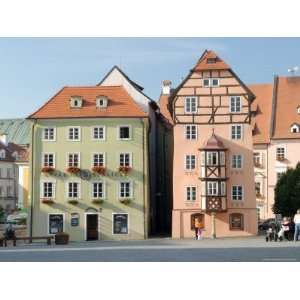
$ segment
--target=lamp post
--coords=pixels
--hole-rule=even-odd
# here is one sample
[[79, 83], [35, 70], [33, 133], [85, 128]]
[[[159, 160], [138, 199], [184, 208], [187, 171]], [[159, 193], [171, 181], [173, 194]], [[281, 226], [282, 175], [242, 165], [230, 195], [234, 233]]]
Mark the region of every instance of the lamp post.
[[211, 215], [211, 237], [212, 239], [216, 239], [216, 212], [212, 212]]

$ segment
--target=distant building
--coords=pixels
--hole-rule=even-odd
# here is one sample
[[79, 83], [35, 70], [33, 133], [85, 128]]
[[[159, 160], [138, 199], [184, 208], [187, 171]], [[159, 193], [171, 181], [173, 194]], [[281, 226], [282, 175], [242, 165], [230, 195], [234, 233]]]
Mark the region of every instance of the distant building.
[[264, 84], [250, 85], [249, 87], [256, 96], [255, 100], [251, 106], [253, 112], [252, 125], [253, 132], [254, 154], [256, 200], [259, 211], [260, 218], [263, 219], [274, 217], [272, 209], [274, 202], [274, 188], [279, 177], [290, 167], [295, 167], [300, 160], [299, 149], [300, 151], [300, 77], [294, 76], [287, 77], [275, 76], [273, 84]]

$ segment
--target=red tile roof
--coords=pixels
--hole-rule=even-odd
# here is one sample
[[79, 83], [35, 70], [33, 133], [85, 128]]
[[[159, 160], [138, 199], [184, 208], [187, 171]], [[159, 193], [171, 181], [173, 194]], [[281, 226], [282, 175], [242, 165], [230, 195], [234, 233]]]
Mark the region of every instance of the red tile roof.
[[230, 69], [230, 66], [225, 63], [214, 51], [210, 50], [205, 50], [205, 51], [201, 57], [200, 58], [193, 70], [197, 71], [214, 70], [225, 70]]
[[[123, 87], [119, 86], [91, 86], [89, 87], [64, 87], [38, 110], [28, 117], [33, 119], [54, 118], [78, 118], [101, 117], [145, 117], [147, 116], [136, 103], [133, 98], [129, 95]], [[83, 104], [81, 108], [70, 108], [70, 98], [75, 95], [83, 97]], [[104, 109], [96, 108], [96, 97], [100, 95], [108, 97], [108, 107]]]
[[163, 116], [167, 122], [173, 125], [174, 124], [173, 121], [172, 116], [171, 114], [168, 106], [169, 102], [169, 95], [163, 95], [163, 93], [160, 97], [159, 102], [160, 112]]
[[249, 85], [250, 90], [255, 94], [256, 98], [251, 104], [251, 111], [255, 111], [255, 115], [252, 119], [252, 125], [255, 130], [253, 137], [253, 144], [262, 144], [270, 142], [270, 128], [271, 122], [272, 104], [273, 88], [273, 84], [256, 84], [254, 85]]
[[[300, 104], [300, 77], [296, 76], [292, 76], [288, 77], [278, 77], [277, 86], [277, 100], [275, 106], [273, 135], [272, 138], [300, 138], [300, 133], [291, 133], [291, 126], [295, 123], [300, 125], [300, 114], [297, 113], [297, 109]], [[275, 82], [276, 85], [276, 79]]]

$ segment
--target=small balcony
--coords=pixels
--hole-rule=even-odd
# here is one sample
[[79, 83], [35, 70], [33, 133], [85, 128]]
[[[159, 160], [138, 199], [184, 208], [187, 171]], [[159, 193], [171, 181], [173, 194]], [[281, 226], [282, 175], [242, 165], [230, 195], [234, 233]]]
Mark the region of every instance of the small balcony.
[[202, 199], [202, 209], [207, 212], [225, 212], [227, 209], [227, 200], [226, 196], [203, 196]]

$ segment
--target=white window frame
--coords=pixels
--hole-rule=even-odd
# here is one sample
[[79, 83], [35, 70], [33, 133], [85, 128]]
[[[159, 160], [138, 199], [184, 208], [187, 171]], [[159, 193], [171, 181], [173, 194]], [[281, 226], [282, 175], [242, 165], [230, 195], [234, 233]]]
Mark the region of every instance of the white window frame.
[[[292, 132], [290, 133], [299, 133], [300, 131], [300, 126], [297, 124], [293, 124], [291, 127], [290, 131]], [[296, 129], [296, 132], [292, 131], [295, 129]]]
[[[231, 192], [231, 197], [232, 201], [244, 201], [244, 186], [242, 185], [232, 185]], [[234, 193], [233, 195], [234, 187], [239, 188], [237, 187], [241, 187], [241, 191], [242, 191], [241, 195], [242, 199], [234, 199]]]
[[[56, 199], [56, 181], [54, 180], [48, 180], [44, 179], [46, 180], [41, 180], [40, 183], [40, 196], [41, 200], [42, 198], [51, 199]], [[54, 196], [50, 197], [45, 197], [44, 194], [44, 183], [52, 183], [52, 190], [53, 188], [52, 195]]]
[[[99, 199], [104, 200], [106, 197], [106, 186], [105, 181], [101, 180], [96, 180], [98, 181], [92, 181], [90, 185], [90, 189], [91, 199]], [[103, 189], [102, 195], [103, 193], [102, 197], [94, 197], [94, 184], [98, 184], [101, 183], [102, 185], [102, 191]]]
[[[184, 109], [186, 114], [196, 114], [198, 110], [198, 98], [195, 96], [188, 96], [184, 98]], [[192, 110], [192, 99], [195, 100], [195, 111]], [[187, 110], [187, 105], [188, 107], [187, 103], [189, 99], [190, 103], [190, 111]]]
[[[210, 79], [211, 78], [203, 78], [202, 85], [202, 86], [206, 88], [211, 86]], [[208, 84], [203, 83], [207, 80], [208, 82]]]
[[[217, 196], [219, 195], [218, 191], [219, 193], [218, 181], [207, 181], [207, 196]], [[211, 191], [215, 190], [215, 193], [210, 193], [210, 189], [209, 186], [211, 185], [215, 185], [215, 187], [212, 187]]]
[[286, 145], [277, 145], [276, 148], [275, 156], [276, 154], [276, 161], [277, 159], [278, 149], [280, 148], [284, 149], [284, 159], [288, 158], [287, 157], [287, 152]]
[[[133, 197], [133, 182], [128, 180], [120, 180], [118, 183], [118, 198], [121, 199], [132, 199]], [[129, 197], [122, 197], [121, 194], [121, 183], [129, 183], [130, 190]]]
[[[243, 169], [244, 162], [243, 161], [243, 155], [241, 154], [232, 154], [231, 161], [231, 165], [232, 169], [237, 169], [239, 170]], [[235, 158], [240, 157], [241, 166], [240, 167], [234, 166], [234, 160], [235, 162], [239, 161], [236, 159], [235, 161], [234, 158], [237, 157]]]
[[6, 157], [6, 152], [3, 148], [1, 151], [0, 149], [0, 157], [1, 159], [5, 159]]
[[[117, 140], [122, 141], [127, 141], [132, 140], [132, 125], [128, 125], [124, 124], [125, 125], [120, 125], [116, 128], [118, 129], [117, 132]], [[129, 138], [121, 138], [120, 135], [121, 131], [120, 133], [121, 128], [123, 128], [124, 127], [128, 127], [129, 129]]]
[[[77, 180], [68, 180], [66, 183], [66, 199], [71, 200], [76, 200], [81, 199], [81, 181]], [[78, 185], [78, 197], [70, 197], [69, 194], [69, 183], [77, 183]]]
[[[78, 156], [78, 167], [76, 168], [81, 168], [81, 153], [79, 152], [67, 152], [66, 157], [66, 168], [72, 167], [74, 166], [70, 166], [69, 163], [69, 155], [73, 155], [77, 154]], [[74, 162], [74, 159], [73, 160]]]
[[[230, 113], [241, 113], [242, 111], [242, 103], [241, 96], [231, 96], [230, 99]], [[237, 105], [237, 101], [239, 98], [239, 108]], [[234, 100], [234, 104], [232, 106], [232, 100]], [[238, 111], [237, 109], [238, 107]]]
[[[196, 170], [197, 166], [197, 158], [195, 154], [185, 154], [184, 159], [184, 166], [186, 171], [192, 171]], [[194, 168], [192, 168], [192, 157], [194, 157]], [[190, 158], [189, 163], [190, 161], [190, 166], [188, 166], [187, 160], [188, 156]]]
[[[220, 85], [220, 79], [218, 78], [210, 78], [210, 86], [213, 87], [219, 87]], [[216, 80], [217, 80], [218, 84], [217, 82], [217, 85], [213, 85], [213, 81]]]
[[[208, 151], [206, 152], [207, 158], [206, 163], [207, 161], [207, 166], [218, 166], [219, 164], [219, 158], [218, 151]], [[209, 163], [210, 157], [210, 153], [211, 155], [215, 154], [216, 156], [216, 164], [211, 164]]]
[[[54, 152], [46, 152], [42, 153], [42, 167], [50, 167], [55, 168], [56, 166], [56, 156]], [[45, 166], [45, 156], [48, 155], [53, 155], [53, 166]], [[48, 159], [49, 161], [49, 158]]]
[[49, 219], [50, 215], [62, 215], [63, 217], [63, 233], [65, 230], [65, 213], [59, 213], [61, 212], [57, 213], [48, 213], [47, 218], [47, 235], [50, 236], [56, 235], [49, 232], [50, 228], [50, 224]]
[[106, 167], [106, 153], [104, 152], [93, 152], [91, 155], [91, 168], [95, 167], [94, 166], [94, 155], [103, 155], [103, 167]]
[[[243, 125], [241, 124], [232, 124], [230, 127], [230, 139], [233, 140], [242, 140], [243, 138]], [[241, 130], [241, 134], [240, 138], [237, 138], [237, 131], [236, 131], [238, 126], [240, 126]], [[237, 128], [235, 130], [235, 137], [233, 137], [233, 128]]]
[[[129, 213], [119, 212], [121, 213], [114, 212], [116, 213], [112, 213], [112, 235], [129, 235], [130, 233], [130, 226], [129, 226], [130, 224]], [[114, 233], [114, 215], [121, 215], [119, 214], [126, 215], [127, 215], [127, 233]]]
[[[74, 142], [80, 142], [81, 140], [81, 127], [79, 126], [68, 126], [67, 129], [67, 141]], [[69, 133], [71, 129], [78, 129], [78, 139], [70, 139], [70, 137]], [[74, 136], [74, 131], [73, 134]]]
[[[46, 127], [42, 129], [42, 141], [47, 142], [55, 142], [56, 140], [56, 127]], [[53, 129], [53, 139], [47, 139], [45, 138], [45, 134], [46, 130], [51, 130], [49, 129]], [[49, 137], [49, 132], [48, 135]]]
[[[197, 187], [194, 185], [187, 185], [189, 186], [185, 186], [185, 201], [191, 203], [189, 202], [193, 202], [197, 201]], [[193, 189], [195, 189], [195, 194], [193, 194]], [[190, 195], [190, 199], [188, 199], [188, 195]], [[195, 199], [193, 199], [193, 195], [195, 195]]]
[[118, 166], [121, 166], [121, 157], [122, 153], [124, 155], [129, 154], [129, 167], [131, 168], [133, 167], [132, 152], [122, 152], [118, 153]]
[[[100, 126], [93, 126], [91, 129], [91, 139], [94, 141], [105, 141], [106, 139], [106, 126], [102, 125], [98, 125]], [[102, 139], [98, 138], [95, 138], [94, 134], [94, 130], [97, 128], [102, 128], [103, 132], [103, 137]]]
[[[197, 125], [192, 124], [188, 124], [186, 125], [185, 126], [185, 139], [188, 140], [197, 140], [198, 138], [198, 130]], [[196, 128], [195, 129], [195, 138], [191, 138], [193, 137], [192, 131], [192, 127]], [[188, 126], [191, 129], [189, 129], [190, 131], [190, 138], [188, 138]]]

